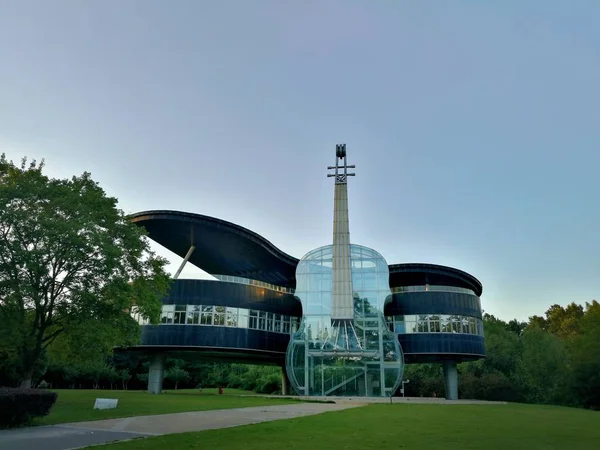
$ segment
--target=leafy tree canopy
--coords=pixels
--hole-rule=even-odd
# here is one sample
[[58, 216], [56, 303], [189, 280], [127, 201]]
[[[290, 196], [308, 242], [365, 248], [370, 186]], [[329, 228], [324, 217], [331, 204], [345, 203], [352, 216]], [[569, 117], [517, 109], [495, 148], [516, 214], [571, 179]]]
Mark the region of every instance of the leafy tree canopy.
[[164, 270], [167, 261], [151, 253], [142, 229], [129, 222], [117, 205], [117, 199], [108, 196], [87, 172], [67, 180], [50, 178], [43, 173], [44, 164], [24, 160], [17, 166], [2, 154], [0, 158], [0, 327], [2, 331], [0, 354], [14, 358], [15, 369], [23, 386], [29, 386], [33, 372], [50, 344], [64, 332], [65, 345], [81, 355], [97, 352], [105, 354], [111, 347], [135, 342], [139, 329], [128, 314], [134, 304], [145, 318], [157, 323], [161, 305], [160, 299], [169, 289], [170, 278]]

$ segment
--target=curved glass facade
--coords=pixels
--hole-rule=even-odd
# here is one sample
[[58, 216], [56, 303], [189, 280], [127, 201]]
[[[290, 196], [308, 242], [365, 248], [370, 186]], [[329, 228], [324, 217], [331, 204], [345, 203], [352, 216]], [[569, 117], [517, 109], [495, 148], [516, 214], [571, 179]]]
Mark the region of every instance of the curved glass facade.
[[286, 370], [291, 383], [298, 394], [310, 396], [342, 395], [353, 396], [389, 396], [396, 390], [401, 380], [404, 366], [403, 355], [396, 335], [388, 328], [383, 313], [384, 306], [391, 298], [388, 266], [384, 258], [376, 251], [359, 245], [350, 245], [350, 257], [354, 304], [354, 320], [331, 320], [332, 288], [333, 246], [329, 245], [314, 250], [306, 254], [299, 262], [296, 273], [296, 295], [302, 303], [303, 317], [298, 331], [292, 335], [286, 356]]
[[392, 293], [424, 292], [428, 291], [437, 292], [451, 292], [468, 294], [475, 295], [475, 292], [471, 289], [453, 286], [437, 285], [415, 285], [411, 286], [398, 286], [391, 289]]
[[455, 333], [476, 335], [483, 336], [483, 324], [481, 319], [474, 317], [457, 315], [437, 314], [426, 314], [424, 315], [403, 315], [387, 317], [388, 325], [391, 330], [398, 334], [421, 333]]
[[[160, 325], [173, 325], [214, 326], [252, 329], [285, 334], [289, 334], [298, 330], [299, 318], [257, 310], [241, 308], [207, 305], [163, 305], [161, 316]], [[132, 313], [133, 318], [142, 325], [148, 324], [135, 309]]]

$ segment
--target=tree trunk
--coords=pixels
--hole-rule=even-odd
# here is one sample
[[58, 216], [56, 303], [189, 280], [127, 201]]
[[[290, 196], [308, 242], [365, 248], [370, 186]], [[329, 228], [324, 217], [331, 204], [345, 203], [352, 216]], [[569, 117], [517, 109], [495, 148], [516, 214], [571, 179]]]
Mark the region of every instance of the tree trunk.
[[33, 371], [33, 369], [29, 369], [24, 372], [20, 383], [20, 388], [29, 389], [31, 389], [32, 385]]
[[177, 390], [178, 383], [176, 380], [175, 385], [175, 390]]

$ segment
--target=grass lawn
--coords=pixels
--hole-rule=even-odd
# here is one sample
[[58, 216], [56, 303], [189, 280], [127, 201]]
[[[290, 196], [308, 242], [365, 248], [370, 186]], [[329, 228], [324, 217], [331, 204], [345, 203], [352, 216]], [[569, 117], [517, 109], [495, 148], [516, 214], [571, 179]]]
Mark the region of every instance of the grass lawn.
[[227, 448], [264, 449], [376, 449], [380, 450], [404, 448], [421, 449], [503, 449], [598, 449], [600, 445], [600, 413], [569, 408], [511, 404], [507, 405], [399, 405], [377, 404], [353, 409], [300, 418], [218, 430], [162, 436], [100, 446], [98, 450], [142, 450]]
[[[95, 420], [145, 415], [163, 414], [181, 412], [272, 405], [277, 404], [294, 403], [294, 400], [276, 399], [271, 399], [259, 397], [242, 397], [241, 394], [254, 394], [250, 392], [226, 389], [224, 395], [217, 395], [217, 389], [204, 389], [201, 394], [196, 390], [169, 391], [159, 395], [152, 395], [142, 391], [78, 390], [55, 390], [58, 394], [58, 398], [49, 415], [36, 421], [35, 425], [46, 425], [59, 423]], [[93, 410], [95, 398], [119, 398], [118, 408], [109, 410]]]

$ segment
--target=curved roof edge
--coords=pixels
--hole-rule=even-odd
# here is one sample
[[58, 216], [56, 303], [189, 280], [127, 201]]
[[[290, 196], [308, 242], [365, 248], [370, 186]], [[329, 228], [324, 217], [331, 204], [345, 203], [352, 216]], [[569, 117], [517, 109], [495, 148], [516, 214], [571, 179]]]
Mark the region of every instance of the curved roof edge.
[[390, 278], [395, 274], [408, 273], [415, 273], [439, 275], [456, 279], [465, 284], [475, 291], [477, 296], [481, 296], [483, 291], [482, 283], [474, 276], [462, 270], [447, 266], [425, 263], [403, 263], [399, 264], [389, 264]]
[[153, 219], [167, 219], [174, 220], [178, 219], [191, 222], [198, 221], [206, 221], [221, 227], [229, 227], [231, 231], [235, 231], [256, 243], [261, 245], [272, 254], [290, 264], [297, 264], [299, 260], [296, 258], [284, 252], [278, 248], [268, 240], [259, 234], [241, 226], [231, 222], [209, 216], [193, 213], [169, 210], [150, 210], [132, 214], [126, 217], [134, 223], [144, 220]]
[[[127, 219], [136, 224], [145, 227], [150, 238], [182, 257], [184, 257], [191, 243], [203, 242], [204, 255], [193, 254], [189, 262], [210, 273], [243, 276], [280, 285], [295, 285], [295, 268], [299, 260], [281, 250], [261, 235], [231, 222], [204, 215], [174, 210], [147, 210], [128, 215]], [[231, 246], [226, 245], [227, 235], [236, 237], [236, 246], [249, 245], [259, 252], [254, 258], [247, 258], [242, 264]], [[217, 252], [221, 253], [220, 263], [209, 261]], [[238, 259], [238, 267], [233, 267]], [[231, 260], [231, 265], [226, 263]]]

